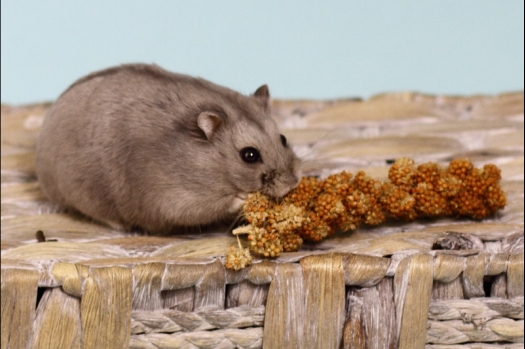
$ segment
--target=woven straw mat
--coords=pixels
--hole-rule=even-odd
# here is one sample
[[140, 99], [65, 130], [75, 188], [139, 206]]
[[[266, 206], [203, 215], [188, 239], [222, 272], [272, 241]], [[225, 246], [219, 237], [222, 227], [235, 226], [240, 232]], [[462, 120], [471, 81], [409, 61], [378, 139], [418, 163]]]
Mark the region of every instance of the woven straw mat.
[[416, 164], [432, 161], [444, 166], [454, 158], [470, 158], [477, 168], [491, 162], [502, 170], [502, 186], [507, 195], [507, 208], [482, 221], [449, 219], [391, 222], [337, 235], [321, 242], [305, 244], [300, 252], [284, 253], [277, 259], [256, 260], [252, 266], [235, 273], [223, 267], [225, 253], [236, 240], [226, 229], [166, 237], [144, 236], [138, 233], [116, 231], [72, 214], [63, 213], [45, 200], [35, 174], [35, 144], [48, 104], [1, 107], [1, 302], [1, 348], [366, 348], [523, 348], [524, 334], [523, 228], [524, 218], [524, 93], [520, 92], [489, 96], [455, 97], [407, 93], [378, 95], [368, 100], [348, 99], [329, 101], [273, 101], [274, 118], [302, 160], [305, 175], [325, 176], [344, 170], [354, 173], [361, 169], [374, 178], [386, 178], [389, 165], [398, 157], [414, 158]]

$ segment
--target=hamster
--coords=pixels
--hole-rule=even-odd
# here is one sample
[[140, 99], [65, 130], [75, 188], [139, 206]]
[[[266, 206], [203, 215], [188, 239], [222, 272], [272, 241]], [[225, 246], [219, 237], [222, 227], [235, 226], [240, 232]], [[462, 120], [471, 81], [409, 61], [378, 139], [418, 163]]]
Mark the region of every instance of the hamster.
[[138, 64], [127, 64], [92, 73], [78, 80], [62, 93], [46, 114], [37, 145], [36, 156], [36, 172], [44, 194], [53, 202], [65, 208], [76, 210], [94, 219], [122, 229], [140, 228], [152, 233], [167, 233], [178, 227], [195, 227], [235, 219], [248, 193], [258, 191], [276, 198], [282, 197], [297, 185], [301, 176], [300, 162], [270, 116], [270, 98], [268, 86], [262, 84], [253, 95], [247, 96], [205, 80], [167, 71], [156, 65]]

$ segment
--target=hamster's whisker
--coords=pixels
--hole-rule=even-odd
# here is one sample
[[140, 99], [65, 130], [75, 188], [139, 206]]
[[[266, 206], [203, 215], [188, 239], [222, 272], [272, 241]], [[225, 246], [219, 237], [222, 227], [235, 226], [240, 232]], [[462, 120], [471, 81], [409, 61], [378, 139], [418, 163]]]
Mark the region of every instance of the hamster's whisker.
[[234, 227], [236, 226], [243, 217], [242, 211], [239, 211], [230, 225], [228, 229], [229, 232], [232, 232]]

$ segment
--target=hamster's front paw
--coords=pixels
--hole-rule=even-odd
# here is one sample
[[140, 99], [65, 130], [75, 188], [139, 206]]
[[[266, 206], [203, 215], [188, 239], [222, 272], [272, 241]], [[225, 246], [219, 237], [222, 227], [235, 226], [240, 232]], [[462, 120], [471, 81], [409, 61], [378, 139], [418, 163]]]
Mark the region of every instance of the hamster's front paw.
[[234, 198], [232, 201], [229, 211], [229, 213], [235, 213], [241, 210], [242, 207], [247, 197], [247, 194], [245, 193], [238, 193]]

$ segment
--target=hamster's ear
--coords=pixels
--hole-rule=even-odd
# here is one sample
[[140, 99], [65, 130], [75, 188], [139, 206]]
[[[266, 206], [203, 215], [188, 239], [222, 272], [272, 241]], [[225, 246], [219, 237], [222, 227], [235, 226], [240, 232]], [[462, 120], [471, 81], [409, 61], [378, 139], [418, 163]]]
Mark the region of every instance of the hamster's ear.
[[217, 115], [211, 112], [205, 111], [198, 115], [197, 123], [199, 127], [206, 135], [207, 139], [211, 139], [215, 133], [222, 123], [222, 119]]
[[270, 97], [269, 90], [268, 86], [265, 84], [261, 86], [254, 92], [253, 96], [257, 98], [257, 100], [262, 107], [267, 110], [270, 106]]

